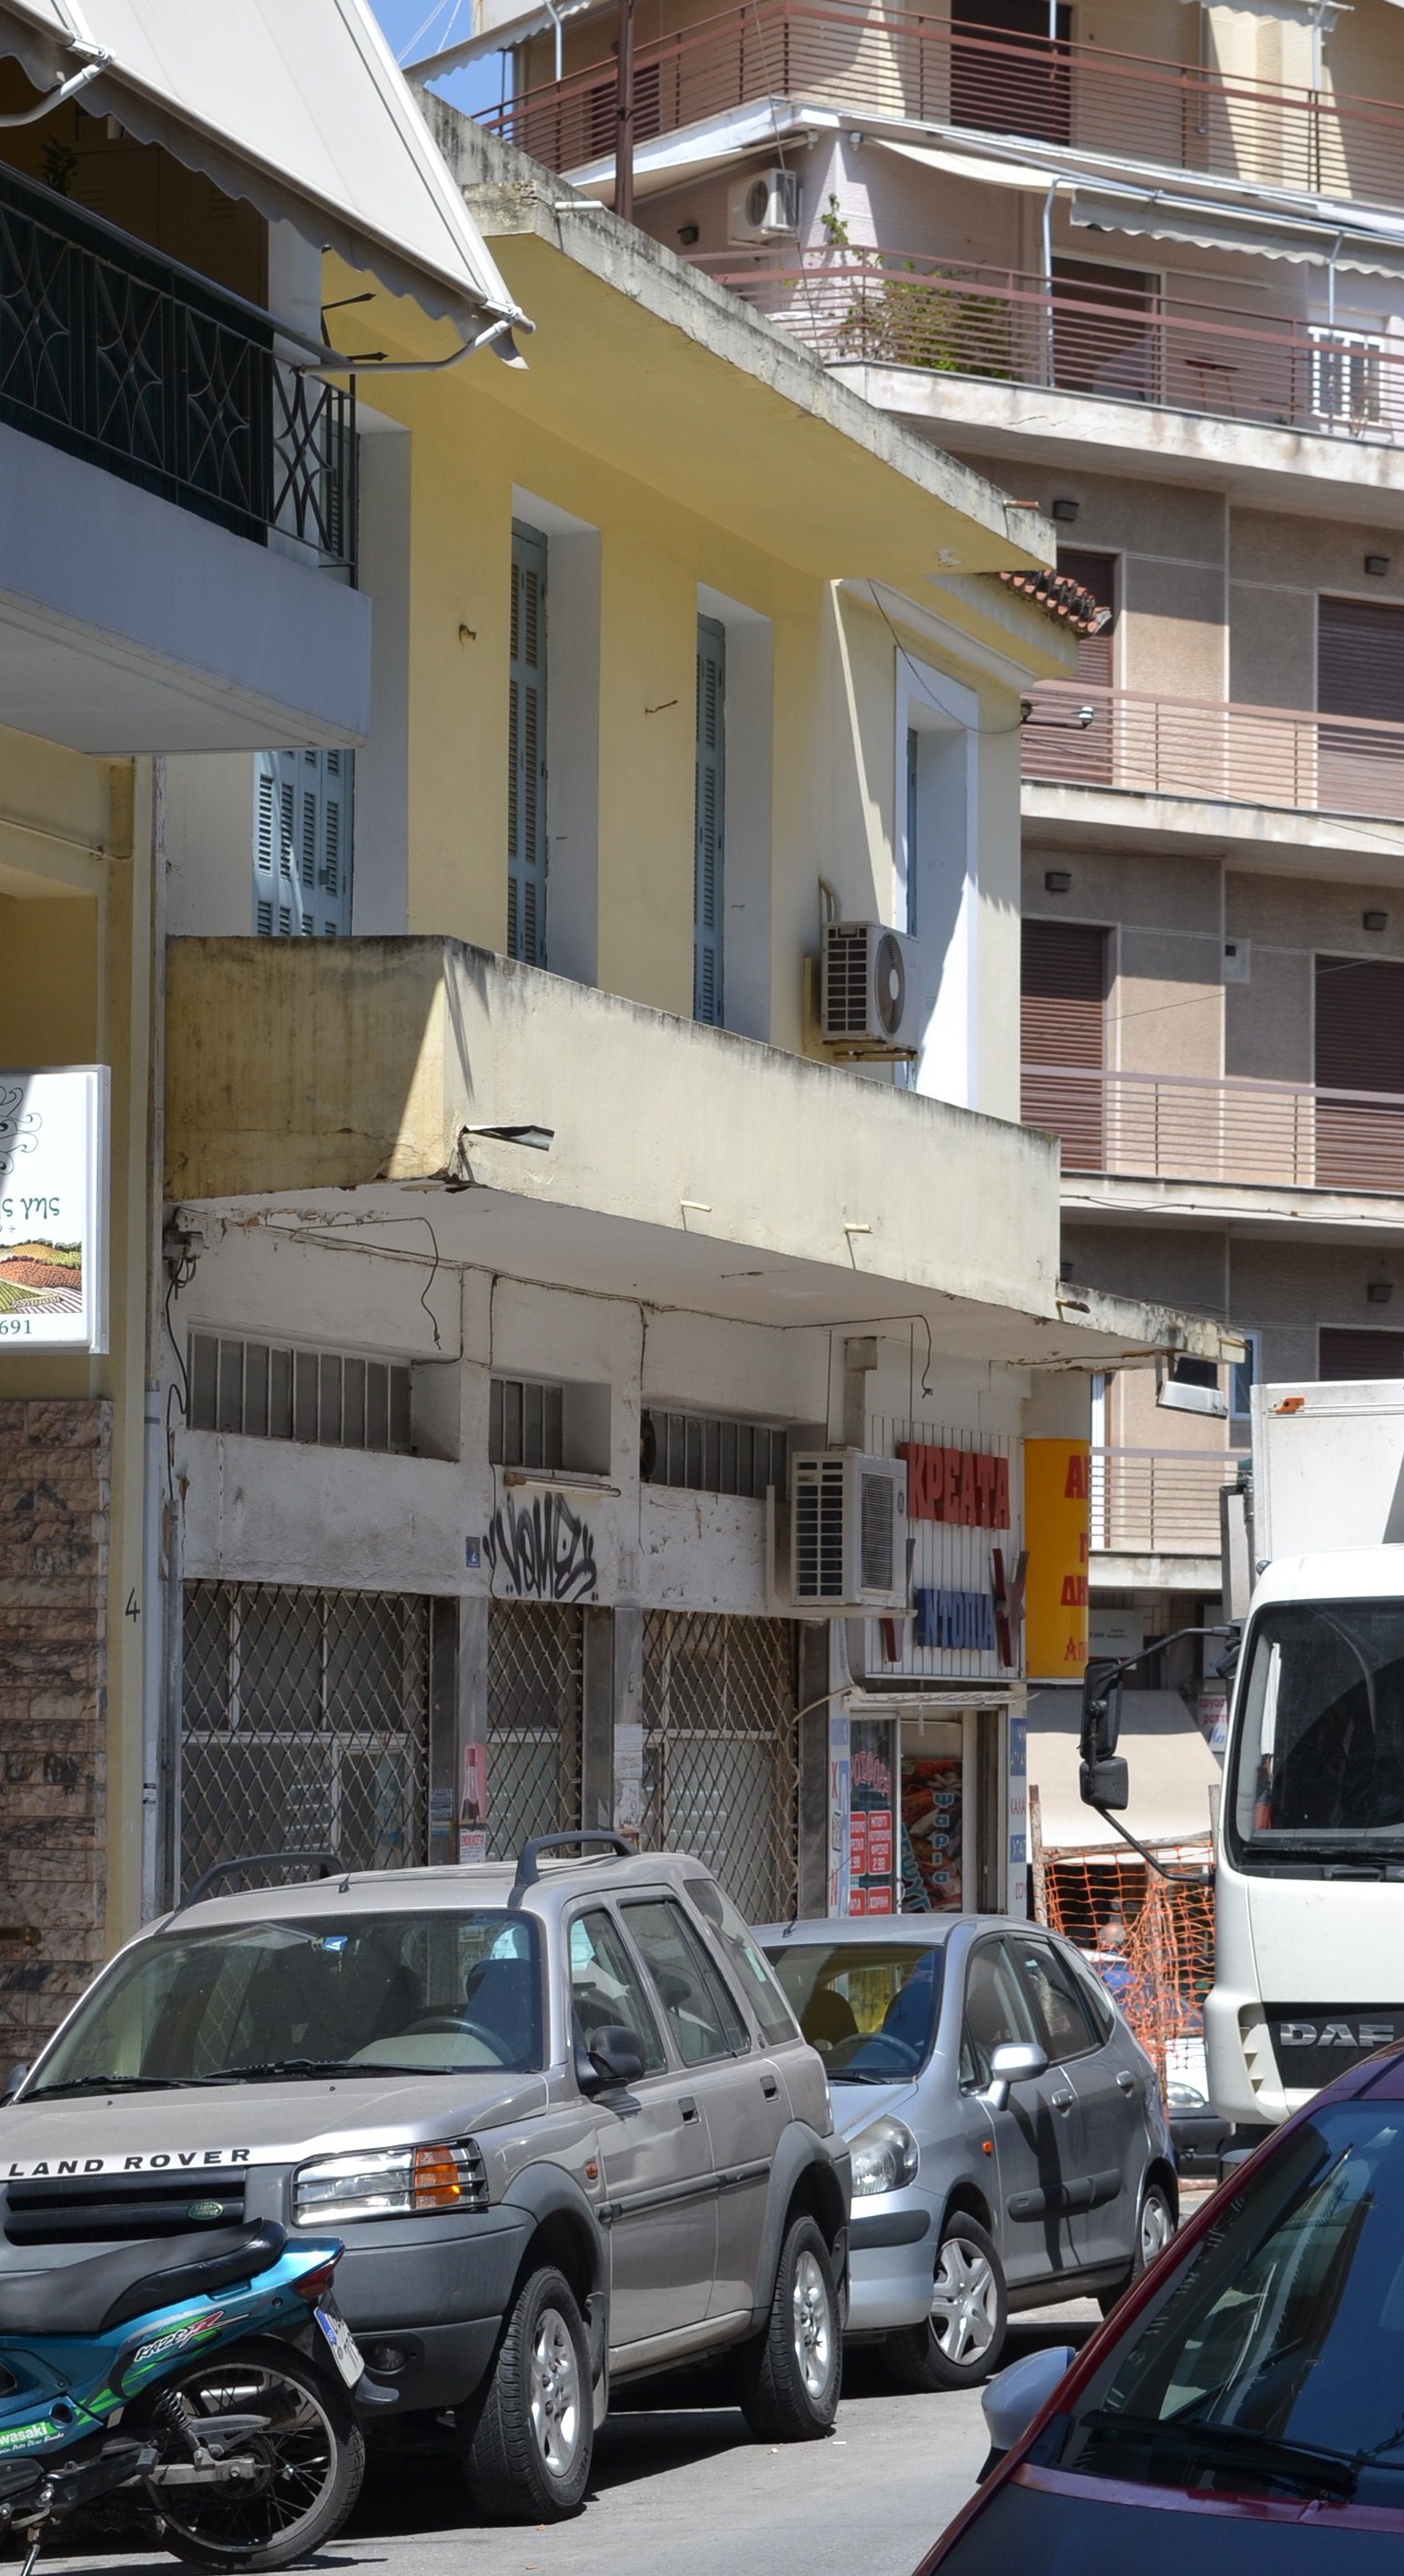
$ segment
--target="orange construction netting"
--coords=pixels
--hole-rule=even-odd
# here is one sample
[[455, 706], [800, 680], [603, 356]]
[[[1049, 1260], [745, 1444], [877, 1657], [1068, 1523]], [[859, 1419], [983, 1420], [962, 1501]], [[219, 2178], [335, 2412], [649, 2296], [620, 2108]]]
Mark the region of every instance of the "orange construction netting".
[[[1036, 1897], [1038, 1914], [1089, 1956], [1165, 2084], [1168, 2052], [1177, 2041], [1202, 2038], [1202, 2000], [1213, 1979], [1213, 1885], [1163, 1880], [1132, 1855], [1044, 1852]], [[1208, 1864], [1208, 1848], [1177, 1851], [1174, 1866]]]

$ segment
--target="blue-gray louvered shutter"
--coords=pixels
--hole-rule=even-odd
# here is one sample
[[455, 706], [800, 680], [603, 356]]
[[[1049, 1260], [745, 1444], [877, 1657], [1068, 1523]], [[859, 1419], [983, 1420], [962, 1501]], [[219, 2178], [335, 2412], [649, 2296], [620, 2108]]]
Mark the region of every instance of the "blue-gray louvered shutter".
[[546, 539], [539, 532], [514, 521], [512, 545], [510, 645], [508, 863], [508, 955], [539, 966], [546, 963]]
[[261, 752], [255, 756], [254, 875], [253, 928], [260, 936], [335, 935], [349, 932], [351, 919], [352, 796], [354, 756], [350, 750]]
[[694, 909], [694, 1018], [716, 1026], [723, 1023], [723, 877], [725, 630], [712, 618], [698, 617]]

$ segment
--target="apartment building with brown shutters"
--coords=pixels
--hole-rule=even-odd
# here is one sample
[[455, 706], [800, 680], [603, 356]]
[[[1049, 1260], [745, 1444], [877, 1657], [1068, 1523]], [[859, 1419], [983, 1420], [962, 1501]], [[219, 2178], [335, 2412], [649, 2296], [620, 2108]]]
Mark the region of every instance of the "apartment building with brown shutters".
[[[1216, 1375], [1223, 1417], [1158, 1407], [1149, 1380], [1111, 1379], [1098, 1398], [1091, 1597], [1130, 1634], [1175, 1626], [1217, 1595], [1218, 1489], [1245, 1443], [1251, 1377], [1404, 1374], [1404, 284], [1404, 10], [1389, 1], [1258, 0], [1239, 8], [1178, 0], [936, 0], [932, 9], [776, 0], [719, 15], [711, 0], [661, 0], [636, 22], [632, 160], [636, 219], [820, 355], [834, 374], [1058, 521], [1067, 569], [1104, 611], [1072, 677], [1034, 690], [1023, 734], [1023, 1115], [1062, 1136], [1066, 1272], [1216, 1314], [1247, 1335], [1248, 1360]], [[487, 0], [474, 48], [508, 54], [498, 129], [604, 202], [614, 192], [615, 10], [599, 0], [567, 17]]]

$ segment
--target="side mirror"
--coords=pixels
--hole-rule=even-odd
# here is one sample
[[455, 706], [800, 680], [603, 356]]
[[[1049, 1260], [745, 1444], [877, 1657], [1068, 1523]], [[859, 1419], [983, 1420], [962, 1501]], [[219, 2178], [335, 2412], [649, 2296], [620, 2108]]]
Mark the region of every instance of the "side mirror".
[[1119, 1664], [1108, 1660], [1088, 1664], [1084, 1678], [1080, 1740], [1079, 1787], [1083, 1802], [1102, 1809], [1124, 1810], [1129, 1803], [1129, 1779], [1126, 1761], [1116, 1755], [1121, 1719], [1122, 1670]]
[[1002, 2111], [1007, 2105], [1012, 2084], [1039, 2078], [1048, 2068], [1047, 2054], [1037, 2043], [1007, 2042], [996, 2047], [991, 2056], [991, 2079], [984, 2092], [984, 2099], [994, 2111]]
[[994, 2376], [982, 2393], [982, 2408], [992, 2447], [979, 2475], [981, 2483], [1029, 2429], [1076, 2356], [1073, 2347], [1053, 2347], [1033, 2352]]
[[637, 2082], [645, 2074], [645, 2063], [636, 2034], [624, 2025], [606, 2025], [598, 2029], [588, 2047], [585, 2069], [577, 2069], [583, 2091], [598, 2093]]

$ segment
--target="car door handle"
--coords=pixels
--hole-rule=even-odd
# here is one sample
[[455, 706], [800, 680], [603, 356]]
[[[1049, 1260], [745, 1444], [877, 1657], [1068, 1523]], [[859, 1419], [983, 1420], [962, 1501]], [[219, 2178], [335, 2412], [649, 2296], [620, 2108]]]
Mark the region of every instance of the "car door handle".
[[1135, 2076], [1127, 2070], [1118, 2070], [1116, 2077], [1117, 2086], [1125, 2093], [1130, 2094], [1137, 2090], [1137, 2084]]
[[774, 2076], [767, 2074], [761, 2077], [761, 2088], [764, 2098], [771, 2101], [776, 2100], [778, 2093], [778, 2082]]
[[686, 2124], [695, 2123], [699, 2117], [695, 2100], [690, 2097], [680, 2097], [679, 2106], [682, 2120]]
[[1072, 2106], [1075, 2096], [1071, 2090], [1054, 2092], [1050, 2097], [1053, 2105], [1060, 2113], [1065, 2114]]

